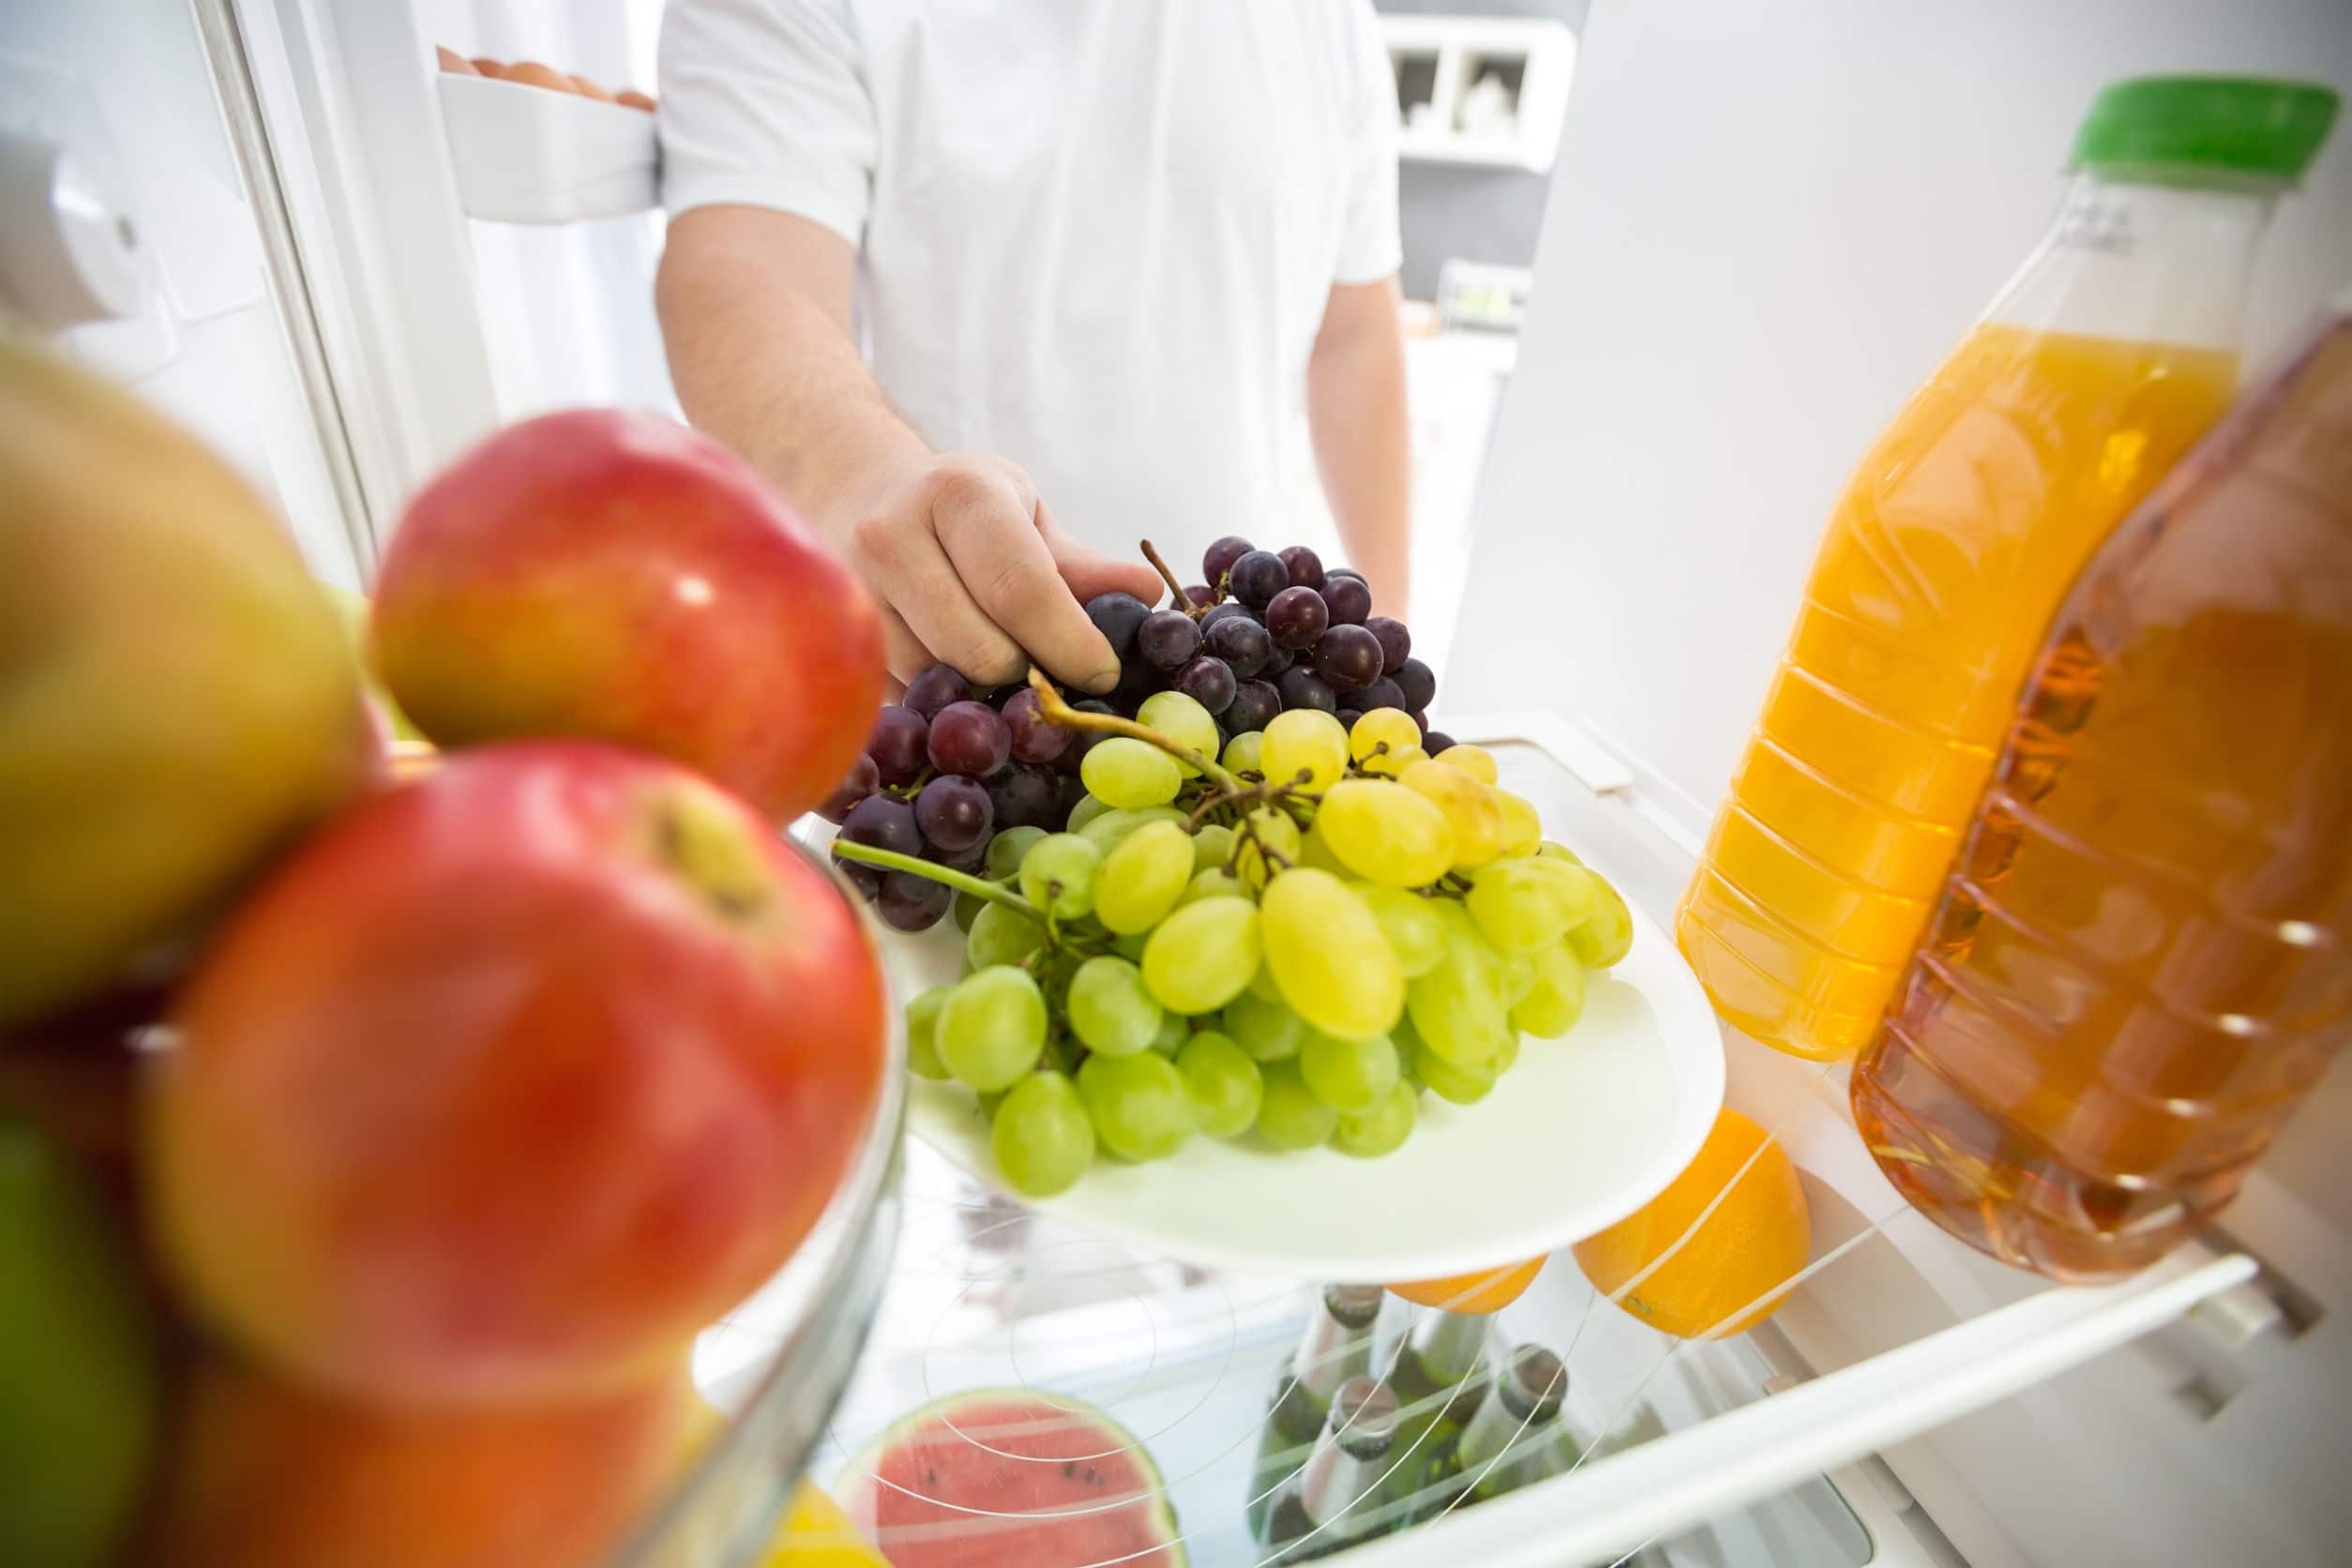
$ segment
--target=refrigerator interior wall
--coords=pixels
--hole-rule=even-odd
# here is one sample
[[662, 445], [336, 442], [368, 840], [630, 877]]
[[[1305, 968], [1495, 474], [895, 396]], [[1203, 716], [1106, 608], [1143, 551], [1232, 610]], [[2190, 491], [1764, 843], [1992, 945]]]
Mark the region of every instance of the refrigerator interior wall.
[[[1861, 0], [1762, 8], [1718, 0], [1600, 0], [1588, 22], [1518, 360], [1482, 489], [1458, 637], [1440, 696], [1447, 708], [1525, 702], [1532, 671], [1552, 701], [1606, 739], [1685, 837], [1702, 834], [1772, 669], [1823, 520], [1855, 457], [2032, 245], [2058, 192], [2058, 170], [2082, 112], [2102, 82], [2142, 71], [2213, 70], [2323, 78], [2352, 94], [2352, 9], [2331, 0], [2043, 6], [2025, 0], [1883, 7]], [[2323, 1173], [2352, 1113], [2352, 1075], [2338, 1065], [2224, 1218], [2228, 1236], [2265, 1262], [2265, 1279], [2194, 1320], [1887, 1454], [1903, 1481], [1973, 1561], [2328, 1560], [2352, 1534], [2352, 1504], [2339, 1480], [2352, 1365], [2352, 1195]], [[1789, 1338], [1817, 1369], [1880, 1352], [2027, 1292], [2031, 1281], [1956, 1245], [1874, 1246], [1783, 1316]], [[2248, 343], [2254, 363], [2278, 346], [2352, 269], [2352, 139], [2340, 130], [2299, 194], [2281, 205], [2259, 263]], [[1747, 1110], [1813, 1097], [1830, 1120], [1797, 1158], [1809, 1168], [1855, 1144], [1840, 1079], [1735, 1042], [1730, 1099]]]

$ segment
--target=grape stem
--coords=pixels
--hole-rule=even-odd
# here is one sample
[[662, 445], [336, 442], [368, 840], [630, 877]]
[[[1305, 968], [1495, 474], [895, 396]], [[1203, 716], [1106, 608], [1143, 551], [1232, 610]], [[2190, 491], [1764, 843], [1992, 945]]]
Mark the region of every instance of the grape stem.
[[932, 862], [877, 847], [835, 838], [831, 852], [842, 859], [915, 874], [981, 898], [1017, 911], [1029, 918], [1043, 923], [1043, 916], [1025, 899], [1003, 886]]
[[1067, 729], [1088, 731], [1142, 740], [1214, 780], [1228, 793], [1237, 793], [1247, 788], [1230, 772], [1194, 749], [1177, 744], [1157, 731], [1136, 721], [1112, 715], [1082, 712], [1068, 706], [1041, 670], [1032, 666], [1028, 682], [1038, 697], [1040, 716], [1048, 721]]
[[1170, 588], [1173, 598], [1173, 607], [1197, 619], [1208, 607], [1196, 608], [1183, 584], [1150, 540], [1140, 540], [1139, 548], [1147, 562], [1157, 570]]

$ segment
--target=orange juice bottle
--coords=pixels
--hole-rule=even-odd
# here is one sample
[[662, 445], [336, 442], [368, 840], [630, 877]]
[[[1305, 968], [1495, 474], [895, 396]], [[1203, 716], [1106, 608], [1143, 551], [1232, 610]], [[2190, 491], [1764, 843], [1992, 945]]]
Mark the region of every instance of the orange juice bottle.
[[2270, 208], [2314, 157], [2334, 113], [2334, 94], [2319, 86], [2225, 78], [2149, 78], [2112, 83], [2098, 96], [2075, 141], [2072, 186], [2052, 229], [1982, 318], [1865, 454], [1832, 514], [1788, 644], [1677, 917], [1678, 942], [1724, 1018], [1758, 1039], [1798, 1055], [1836, 1059], [1870, 1039], [1906, 967], [1993, 765], [2018, 691], [2053, 611], [2089, 553], [2228, 404], [2236, 384], [2240, 322], [2254, 256]]
[[1858, 1128], [1889, 1177], [1913, 1204], [1983, 1251], [2063, 1280], [2107, 1278], [2153, 1261], [2225, 1203], [2281, 1123], [2352, 1032], [2352, 291], [2318, 334], [2204, 441], [2095, 556], [2055, 620], [1981, 808], [1894, 1007], [1856, 1066], [1850, 1089]]

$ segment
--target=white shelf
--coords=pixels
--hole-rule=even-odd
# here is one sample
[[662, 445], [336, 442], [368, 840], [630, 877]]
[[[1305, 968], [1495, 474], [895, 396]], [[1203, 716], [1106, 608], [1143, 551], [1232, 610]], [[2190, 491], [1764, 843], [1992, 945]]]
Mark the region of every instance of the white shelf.
[[[1576, 35], [1558, 21], [1514, 18], [1386, 14], [1380, 19], [1384, 40], [1399, 83], [1401, 130], [1399, 157], [1408, 161], [1544, 173], [1555, 161], [1576, 50]], [[1493, 74], [1514, 94], [1513, 113], [1503, 129], [1478, 125], [1476, 83]], [[1415, 125], [1402, 99], [1409, 92], [1414, 106], [1427, 105], [1426, 123]]]

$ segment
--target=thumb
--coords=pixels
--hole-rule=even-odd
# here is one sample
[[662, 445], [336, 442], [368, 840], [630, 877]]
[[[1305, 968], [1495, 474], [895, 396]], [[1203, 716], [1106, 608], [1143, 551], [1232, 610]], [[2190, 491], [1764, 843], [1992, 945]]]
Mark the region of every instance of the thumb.
[[1118, 561], [1076, 541], [1054, 522], [1040, 504], [1039, 527], [1058, 571], [1073, 594], [1082, 603], [1107, 592], [1124, 591], [1149, 605], [1155, 604], [1168, 594], [1166, 586], [1156, 571], [1141, 561], [1128, 562]]

